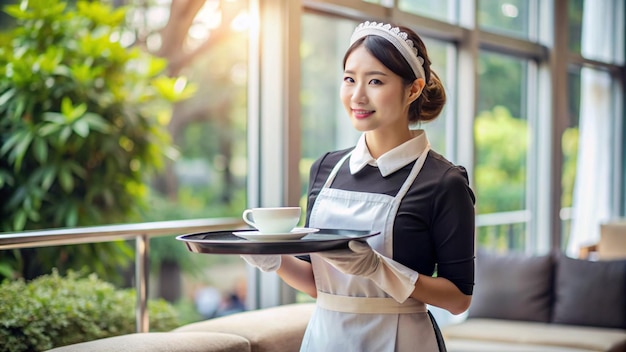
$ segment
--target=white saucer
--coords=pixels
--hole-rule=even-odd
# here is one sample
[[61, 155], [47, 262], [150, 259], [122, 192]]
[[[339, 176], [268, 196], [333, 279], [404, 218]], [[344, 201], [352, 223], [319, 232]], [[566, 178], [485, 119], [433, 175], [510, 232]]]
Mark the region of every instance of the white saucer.
[[285, 233], [262, 233], [258, 231], [241, 231], [233, 232], [233, 234], [239, 237], [250, 240], [263, 241], [295, 240], [300, 239], [306, 235], [312, 233], [319, 231], [319, 229], [313, 228], [294, 228], [291, 232]]

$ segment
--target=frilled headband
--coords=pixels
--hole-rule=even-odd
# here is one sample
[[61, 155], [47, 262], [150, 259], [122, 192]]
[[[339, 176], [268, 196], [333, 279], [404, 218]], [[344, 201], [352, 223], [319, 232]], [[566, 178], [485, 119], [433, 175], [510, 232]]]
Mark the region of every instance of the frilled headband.
[[367, 22], [359, 24], [352, 35], [350, 41], [350, 45], [361, 38], [370, 35], [380, 36], [390, 42], [402, 55], [409, 64], [414, 73], [417, 78], [422, 78], [426, 80], [425, 74], [423, 66], [424, 60], [419, 54], [412, 40], [408, 39], [408, 34], [402, 31], [397, 27], [393, 27], [389, 24], [365, 21]]

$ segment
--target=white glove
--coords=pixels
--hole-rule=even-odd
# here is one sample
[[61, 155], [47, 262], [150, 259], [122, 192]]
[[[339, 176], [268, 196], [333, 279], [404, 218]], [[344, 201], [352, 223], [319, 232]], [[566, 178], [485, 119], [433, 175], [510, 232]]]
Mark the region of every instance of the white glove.
[[265, 272], [272, 272], [277, 270], [281, 265], [281, 255], [240, 255], [240, 257], [244, 259], [249, 265], [256, 267]]
[[315, 253], [313, 254], [318, 256], [344, 274], [362, 276], [371, 280], [380, 288], [400, 303], [404, 302], [412, 293], [419, 275], [417, 272], [389, 258], [383, 256], [372, 249], [367, 242], [353, 240], [348, 243], [348, 249], [336, 250]]

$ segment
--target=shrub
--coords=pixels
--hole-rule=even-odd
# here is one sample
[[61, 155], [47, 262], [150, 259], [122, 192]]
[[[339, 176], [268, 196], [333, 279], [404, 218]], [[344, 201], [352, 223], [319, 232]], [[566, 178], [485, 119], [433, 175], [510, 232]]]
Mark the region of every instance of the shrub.
[[[88, 276], [71, 271], [62, 278], [55, 269], [50, 275], [45, 275], [27, 283], [23, 280], [10, 281], [6, 279], [0, 286], [0, 351], [42, 351], [60, 346], [135, 332], [135, 291], [131, 289], [117, 289], [111, 284], [100, 279], [94, 273]], [[160, 299], [148, 301], [148, 311], [151, 331], [168, 331], [178, 326], [178, 318], [173, 306]]]

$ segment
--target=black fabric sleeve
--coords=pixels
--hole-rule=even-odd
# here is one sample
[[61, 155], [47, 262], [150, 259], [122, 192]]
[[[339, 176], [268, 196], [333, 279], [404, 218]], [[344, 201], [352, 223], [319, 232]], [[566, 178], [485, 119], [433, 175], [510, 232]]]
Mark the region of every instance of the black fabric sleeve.
[[462, 167], [457, 166], [451, 168], [446, 172], [434, 193], [432, 208], [433, 208], [432, 230], [437, 262], [437, 276], [446, 278], [455, 284], [464, 294], [471, 295], [473, 291], [474, 279], [475, 241], [475, 196], [468, 183], [467, 171]]

